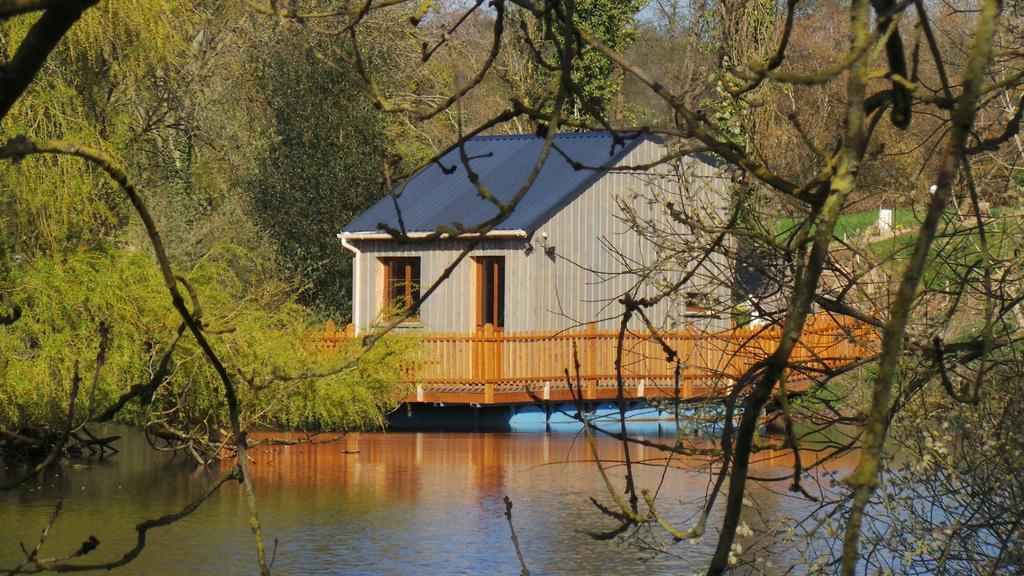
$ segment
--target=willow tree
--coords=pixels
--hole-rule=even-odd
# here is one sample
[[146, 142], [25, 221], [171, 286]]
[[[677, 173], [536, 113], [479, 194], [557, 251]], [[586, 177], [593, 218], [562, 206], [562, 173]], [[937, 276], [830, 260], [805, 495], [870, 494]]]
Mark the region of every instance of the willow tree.
[[0, 107], [2, 212], [0, 218], [0, 452], [7, 471], [0, 490], [16, 489], [78, 451], [113, 450], [114, 438], [98, 438], [89, 432], [94, 423], [116, 421], [142, 428], [155, 443], [187, 454], [203, 466], [234, 450], [236, 464], [187, 507], [143, 524], [138, 543], [110, 562], [81, 559], [100, 544], [91, 539], [75, 554], [54, 560], [27, 550], [22, 564], [0, 568], [9, 573], [115, 568], [131, 562], [146, 544], [145, 532], [186, 517], [229, 480], [241, 482], [250, 509], [256, 559], [261, 572], [269, 573], [248, 467], [246, 431], [250, 426], [337, 428], [377, 426], [396, 401], [387, 390], [364, 384], [389, 367], [327, 364], [306, 343], [315, 315], [294, 301], [292, 287], [275, 268], [238, 184], [247, 180], [264, 143], [258, 139], [262, 105], [250, 80], [240, 74], [266, 27], [257, 26], [238, 5], [144, 1], [129, 4], [35, 0], [0, 4]]

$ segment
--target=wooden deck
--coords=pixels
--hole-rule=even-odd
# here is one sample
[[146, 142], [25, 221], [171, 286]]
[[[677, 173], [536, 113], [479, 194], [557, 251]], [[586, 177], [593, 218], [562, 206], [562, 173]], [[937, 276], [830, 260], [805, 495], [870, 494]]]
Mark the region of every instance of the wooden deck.
[[[486, 327], [483, 331], [465, 334], [420, 334], [421, 347], [414, 366], [406, 370], [407, 402], [486, 405], [570, 401], [579, 396], [586, 400], [616, 399], [619, 390], [616, 374], [617, 331], [588, 330], [556, 333], [507, 333]], [[679, 357], [680, 376], [677, 388], [675, 375], [676, 363], [668, 361], [660, 343], [646, 333], [627, 333], [622, 344], [622, 368], [625, 396], [631, 399], [725, 397], [735, 380], [756, 362], [769, 356], [779, 339], [780, 328], [737, 328], [713, 334], [688, 330], [660, 334]], [[875, 352], [876, 334], [860, 325], [821, 314], [811, 317], [792, 356], [787, 382], [788, 390], [802, 391], [813, 383], [815, 373], [847, 364]], [[354, 337], [352, 327], [340, 331], [331, 323], [310, 338], [323, 353], [330, 353]], [[578, 374], [574, 366], [574, 349], [580, 364]]]

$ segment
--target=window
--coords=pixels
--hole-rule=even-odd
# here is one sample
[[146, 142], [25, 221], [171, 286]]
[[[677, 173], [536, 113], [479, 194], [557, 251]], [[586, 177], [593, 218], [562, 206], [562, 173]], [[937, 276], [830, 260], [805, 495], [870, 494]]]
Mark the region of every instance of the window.
[[481, 328], [489, 323], [496, 329], [504, 328], [504, 308], [505, 304], [504, 283], [505, 276], [504, 269], [504, 257], [476, 257], [477, 271], [477, 327]]
[[381, 258], [384, 269], [384, 306], [385, 316], [393, 316], [404, 313], [418, 303], [420, 298], [420, 258]]
[[689, 315], [700, 314], [705, 311], [705, 304], [707, 300], [707, 295], [697, 292], [687, 292], [685, 299], [685, 313]]

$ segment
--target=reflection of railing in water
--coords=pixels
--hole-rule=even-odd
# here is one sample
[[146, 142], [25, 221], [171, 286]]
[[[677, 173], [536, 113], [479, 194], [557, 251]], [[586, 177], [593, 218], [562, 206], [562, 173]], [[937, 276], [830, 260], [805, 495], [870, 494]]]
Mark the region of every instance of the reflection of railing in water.
[[[613, 398], [617, 393], [616, 362], [618, 331], [598, 331], [593, 324], [586, 331], [564, 332], [506, 332], [487, 326], [481, 331], [465, 334], [421, 334], [417, 368], [406, 371], [406, 382], [417, 391], [408, 401], [492, 404], [572, 399], [577, 380], [574, 357], [579, 359], [579, 391], [586, 400]], [[682, 365], [678, 391], [675, 387], [675, 362], [669, 360], [660, 343], [648, 333], [627, 332], [622, 343], [622, 374], [629, 398], [686, 397], [720, 395], [730, 383], [772, 352], [780, 339], [781, 327], [742, 327], [714, 333], [685, 330], [659, 334], [678, 355]], [[814, 372], [840, 367], [872, 353], [876, 336], [864, 325], [823, 313], [810, 317], [789, 361], [803, 370], [790, 370], [791, 387], [807, 387]], [[313, 334], [310, 339], [324, 352], [330, 352], [355, 336], [351, 325], [342, 332], [329, 322], [324, 330]]]

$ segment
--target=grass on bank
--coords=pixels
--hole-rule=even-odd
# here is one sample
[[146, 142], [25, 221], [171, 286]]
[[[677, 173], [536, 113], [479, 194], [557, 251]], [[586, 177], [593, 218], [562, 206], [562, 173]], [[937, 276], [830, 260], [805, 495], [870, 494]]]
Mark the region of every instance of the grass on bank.
[[[878, 221], [878, 210], [870, 210], [841, 215], [836, 224], [835, 235], [840, 238], [851, 236], [862, 233]], [[910, 228], [919, 222], [918, 216], [912, 209], [898, 208], [893, 211], [893, 228]], [[790, 217], [782, 217], [776, 220], [775, 230], [777, 235], [783, 236], [792, 232], [795, 226], [802, 222], [804, 218]]]
[[[980, 234], [973, 216], [963, 216], [951, 205], [944, 218], [939, 233], [930, 250], [930, 262], [924, 277], [925, 285], [932, 288], [955, 281], [978, 267], [982, 260]], [[917, 229], [923, 221], [924, 211], [905, 208], [894, 209], [893, 228], [898, 232], [905, 231], [889, 237], [869, 243], [867, 247], [881, 263], [900, 263], [910, 256], [918, 237]], [[994, 207], [986, 217], [985, 228], [991, 253], [996, 258], [1008, 255], [1017, 247], [1013, 240], [1019, 237], [1019, 225], [1011, 216], [1012, 211], [1003, 207]], [[876, 223], [878, 218], [878, 210], [870, 210], [841, 215], [836, 226], [835, 237], [847, 238], [863, 233]], [[792, 233], [803, 220], [793, 217], [783, 217], [776, 220], [775, 228], [777, 236], [783, 237]]]
[[[929, 250], [929, 262], [923, 278], [924, 286], [931, 289], [941, 288], [960, 281], [966, 275], [979, 274], [984, 260], [980, 230], [973, 216], [964, 217], [951, 210], [942, 221], [939, 231]], [[1019, 223], [1006, 210], [996, 208], [984, 223], [989, 252], [993, 259], [1000, 259], [1011, 255], [1017, 247], [1021, 232]], [[919, 233], [915, 230], [871, 243], [867, 246], [880, 262], [900, 263], [909, 258], [918, 240]]]

